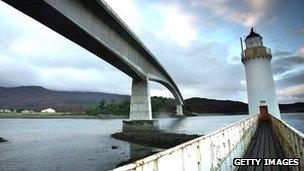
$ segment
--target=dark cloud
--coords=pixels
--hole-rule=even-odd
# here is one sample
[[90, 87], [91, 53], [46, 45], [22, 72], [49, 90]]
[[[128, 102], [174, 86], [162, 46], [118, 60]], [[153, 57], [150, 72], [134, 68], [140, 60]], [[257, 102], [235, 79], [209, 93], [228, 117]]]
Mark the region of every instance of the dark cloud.
[[275, 75], [278, 75], [283, 73], [287, 71], [289, 71], [296, 67], [300, 65], [303, 66], [304, 66], [304, 57], [302, 56], [296, 56], [278, 57], [274, 56], [273, 63], [273, 71]]
[[300, 93], [302, 94], [292, 95], [295, 97], [300, 99], [304, 99], [304, 93]]
[[[33, 66], [28, 66], [28, 65], [24, 63], [9, 62], [3, 62], [3, 59], [0, 63], [1, 67], [0, 68], [0, 86], [11, 87], [13, 87], [23, 85], [34, 85], [38, 83], [40, 78], [40, 77], [32, 67]], [[1, 56], [0, 58], [1, 60]]]
[[287, 74], [283, 76], [278, 81], [277, 79], [276, 84], [278, 88], [282, 88], [292, 86], [304, 84], [304, 69], [296, 72], [293, 72], [289, 74]]
[[[295, 55], [293, 53], [285, 51], [277, 51], [273, 53], [273, 60], [272, 69], [275, 76], [279, 78], [276, 81], [276, 86], [280, 93], [280, 90], [290, 90], [294, 89], [294, 87], [297, 87], [303, 84], [304, 84], [304, 58], [303, 56]], [[303, 101], [303, 92], [299, 91], [295, 92], [287, 97], [286, 98], [286, 94], [288, 94], [288, 91], [286, 92], [284, 97], [280, 98], [282, 102], [286, 102]]]

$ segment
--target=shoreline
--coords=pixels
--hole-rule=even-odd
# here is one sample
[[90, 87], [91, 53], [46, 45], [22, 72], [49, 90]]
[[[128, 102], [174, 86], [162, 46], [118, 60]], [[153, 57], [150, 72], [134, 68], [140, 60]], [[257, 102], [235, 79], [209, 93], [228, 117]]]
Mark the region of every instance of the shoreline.
[[[26, 113], [28, 114], [20, 113], [0, 113], [0, 119], [12, 119], [16, 118], [16, 119], [20, 118], [21, 119], [128, 119], [130, 115], [121, 115], [103, 114], [97, 115], [79, 114], [75, 114], [59, 113], [51, 114], [31, 113]], [[175, 116], [171, 113], [167, 113], [169, 114], [159, 114], [155, 116], [152, 117], [155, 118], [180, 118], [187, 117], [206, 116], [214, 116], [229, 115], [233, 115], [231, 114], [219, 113], [209, 114], [211, 113], [205, 114], [198, 114], [194, 113], [190, 114], [186, 114], [182, 116]], [[237, 114], [232, 114], [235, 115], [239, 115]]]
[[[101, 115], [93, 116], [95, 115], [77, 114], [60, 114], [50, 115], [32, 114], [6, 114], [1, 113], [0, 115], [0, 119], [128, 119], [129, 117], [130, 116], [122, 115]], [[152, 117], [155, 118], [176, 118], [204, 116], [228, 116], [243, 115], [247, 115], [249, 114], [245, 114], [237, 113], [239, 114], [223, 113], [212, 113], [200, 114], [194, 113], [192, 114], [186, 114], [183, 116], [163, 115], [159, 115]], [[282, 112], [281, 114], [287, 115], [290, 114], [298, 113], [302, 113], [303, 112], [298, 112], [286, 113]]]
[[49, 115], [31, 114], [0, 114], [0, 119], [127, 119], [127, 116], [121, 115], [101, 115], [93, 116], [95, 115], [77, 114], [67, 114]]

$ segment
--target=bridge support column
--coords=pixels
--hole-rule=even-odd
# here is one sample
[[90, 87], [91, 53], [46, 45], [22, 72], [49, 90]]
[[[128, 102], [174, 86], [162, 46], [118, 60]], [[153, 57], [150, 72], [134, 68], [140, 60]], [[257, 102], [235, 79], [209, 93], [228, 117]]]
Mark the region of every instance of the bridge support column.
[[176, 109], [176, 116], [184, 116], [183, 113], [183, 106], [181, 104], [177, 104]]
[[124, 120], [123, 123], [123, 131], [154, 131], [158, 130], [159, 126], [157, 121], [152, 119], [152, 115], [151, 104], [149, 88], [148, 80], [141, 80], [133, 79], [132, 84], [131, 100], [130, 107], [130, 116], [129, 120]]
[[148, 80], [139, 80], [133, 79], [132, 84], [131, 100], [130, 109], [130, 119], [141, 120], [152, 120], [151, 102], [150, 98], [150, 94]]

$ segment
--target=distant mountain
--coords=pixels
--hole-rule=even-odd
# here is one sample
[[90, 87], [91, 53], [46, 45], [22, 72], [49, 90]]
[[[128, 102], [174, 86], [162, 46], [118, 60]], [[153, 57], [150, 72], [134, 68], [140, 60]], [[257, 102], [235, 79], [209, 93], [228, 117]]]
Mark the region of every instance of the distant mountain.
[[12, 88], [0, 87], [0, 108], [15, 109], [30, 109], [35, 111], [39, 111], [43, 109], [49, 108], [53, 108], [57, 111], [66, 112], [83, 112], [86, 107], [98, 104], [103, 98], [107, 103], [114, 102], [119, 102], [130, 99], [130, 96], [126, 95], [122, 95], [106, 93], [83, 92], [71, 91], [56, 91], [37, 86], [24, 86], [20, 87], [16, 87]]
[[[248, 105], [245, 103], [237, 101], [223, 100], [218, 100], [202, 98], [191, 98], [185, 100], [185, 107], [189, 112], [200, 113], [198, 114], [209, 113], [231, 113], [236, 114], [243, 113], [241, 114], [248, 113]], [[280, 110], [283, 113], [304, 112], [304, 103], [300, 102], [292, 104], [279, 104]]]
[[[86, 92], [68, 91], [56, 91], [37, 86], [23, 86], [21, 87], [16, 87], [12, 88], [0, 87], [0, 109], [30, 109], [36, 111], [40, 111], [47, 108], [52, 108], [57, 111], [66, 112], [84, 112], [87, 107], [98, 105], [103, 98], [107, 103], [116, 102], [120, 102], [131, 99], [129, 95], [124, 95], [105, 93]], [[193, 113], [197, 113], [201, 114], [206, 113], [224, 113], [241, 114], [248, 113], [247, 104], [239, 101], [219, 100], [200, 98], [194, 97], [196, 98], [190, 98], [185, 100], [185, 111]], [[155, 97], [151, 99], [153, 103], [152, 108], [160, 108], [164, 110], [175, 111], [175, 103], [173, 98]], [[295, 103], [293, 104], [280, 104], [280, 108], [282, 113], [295, 112], [304, 112], [304, 103]]]
[[198, 97], [194, 98], [186, 99], [185, 102], [186, 110], [188, 110], [190, 112], [202, 114], [205, 113], [232, 113], [236, 114], [241, 113], [243, 114], [248, 112], [247, 104], [242, 102], [237, 101], [223, 100], [218, 100], [202, 98], [196, 98]]
[[302, 102], [297, 102], [299, 103], [287, 104], [281, 104], [279, 105], [280, 109], [281, 112], [284, 113], [293, 113], [300, 112], [304, 112], [304, 103]]

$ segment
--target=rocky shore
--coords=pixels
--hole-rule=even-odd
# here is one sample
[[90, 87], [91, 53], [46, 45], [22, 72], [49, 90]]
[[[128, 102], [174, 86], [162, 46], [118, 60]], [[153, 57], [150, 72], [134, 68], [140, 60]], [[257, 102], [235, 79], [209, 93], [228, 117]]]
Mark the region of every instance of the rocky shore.
[[157, 132], [118, 132], [110, 135], [114, 138], [132, 143], [138, 144], [150, 147], [166, 149], [170, 148], [188, 141], [196, 138], [200, 136], [201, 135], [194, 134], [196, 135], [178, 134], [171, 133]]

